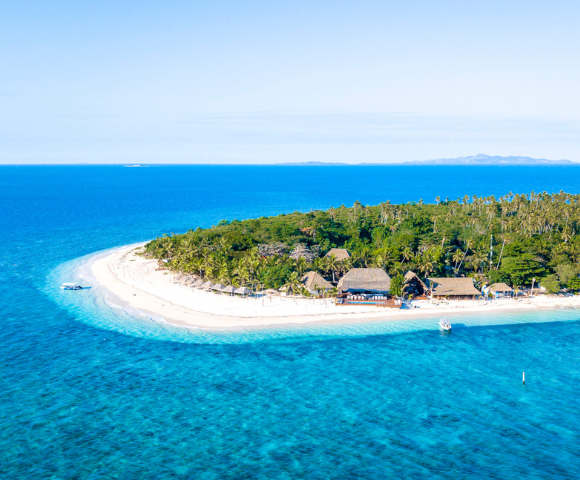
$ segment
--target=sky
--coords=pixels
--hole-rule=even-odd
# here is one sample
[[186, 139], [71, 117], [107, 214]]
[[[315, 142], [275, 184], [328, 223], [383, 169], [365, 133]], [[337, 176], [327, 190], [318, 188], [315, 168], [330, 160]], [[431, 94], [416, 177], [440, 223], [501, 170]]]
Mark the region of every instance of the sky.
[[191, 163], [368, 162], [385, 163], [483, 154], [509, 156], [580, 160], [580, 2], [555, 0], [417, 1], [208, 1], [23, 1], [0, 0], [0, 164], [57, 163]]

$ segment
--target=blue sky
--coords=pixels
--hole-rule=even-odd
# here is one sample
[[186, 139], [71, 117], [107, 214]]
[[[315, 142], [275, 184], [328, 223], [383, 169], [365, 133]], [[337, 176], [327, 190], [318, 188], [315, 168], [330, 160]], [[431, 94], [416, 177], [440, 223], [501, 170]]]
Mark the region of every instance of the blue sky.
[[391, 162], [478, 154], [519, 155], [580, 161], [580, 3], [569, 1], [323, 1], [264, 2], [184, 1], [15, 2], [0, 0], [0, 163], [258, 163], [310, 161]]

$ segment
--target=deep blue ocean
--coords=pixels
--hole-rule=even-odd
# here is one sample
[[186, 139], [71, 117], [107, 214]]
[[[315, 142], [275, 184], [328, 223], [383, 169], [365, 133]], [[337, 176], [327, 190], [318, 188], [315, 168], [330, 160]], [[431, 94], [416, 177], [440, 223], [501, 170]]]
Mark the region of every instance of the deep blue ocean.
[[95, 291], [63, 292], [57, 287], [95, 252], [201, 226], [210, 226], [222, 219], [244, 218], [362, 203], [425, 201], [448, 197], [548, 191], [580, 192], [580, 167], [287, 167], [171, 166], [140, 168], [113, 166], [0, 167], [0, 477], [8, 479], [351, 479], [415, 478], [436, 479], [580, 479], [580, 310], [566, 310], [455, 317], [453, 334], [442, 335], [431, 320], [397, 325], [343, 325], [226, 333], [194, 332], [162, 325], [109, 308]]

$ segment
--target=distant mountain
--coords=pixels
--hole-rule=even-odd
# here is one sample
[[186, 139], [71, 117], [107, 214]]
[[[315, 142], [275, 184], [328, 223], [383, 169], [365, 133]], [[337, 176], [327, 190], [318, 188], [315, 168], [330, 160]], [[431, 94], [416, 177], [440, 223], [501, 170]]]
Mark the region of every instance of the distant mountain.
[[512, 156], [505, 157], [497, 156], [492, 156], [481, 154], [477, 154], [479, 155], [454, 158], [428, 160], [420, 161], [411, 161], [403, 163], [406, 165], [507, 165], [579, 165], [578, 163], [567, 160], [559, 160], [537, 159], [528, 157]]
[[507, 156], [507, 157], [478, 154], [479, 155], [454, 158], [423, 160], [392, 163], [346, 163], [313, 161], [305, 162], [295, 162], [272, 164], [268, 165], [295, 166], [382, 166], [405, 165], [502, 165], [506, 166], [513, 165], [526, 165], [530, 166], [537, 165], [575, 165], [579, 167], [580, 163], [567, 160], [552, 160], [518, 156]]

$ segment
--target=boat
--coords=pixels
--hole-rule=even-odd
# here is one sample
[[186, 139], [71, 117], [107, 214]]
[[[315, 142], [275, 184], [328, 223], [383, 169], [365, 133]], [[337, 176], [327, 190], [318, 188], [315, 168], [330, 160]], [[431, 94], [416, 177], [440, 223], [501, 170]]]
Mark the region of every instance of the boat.
[[73, 283], [64, 283], [59, 287], [63, 290], [79, 290], [83, 289], [83, 287], [77, 284]]
[[439, 325], [442, 330], [450, 332], [452, 329], [452, 327], [450, 323], [446, 318], [442, 318], [439, 322]]

